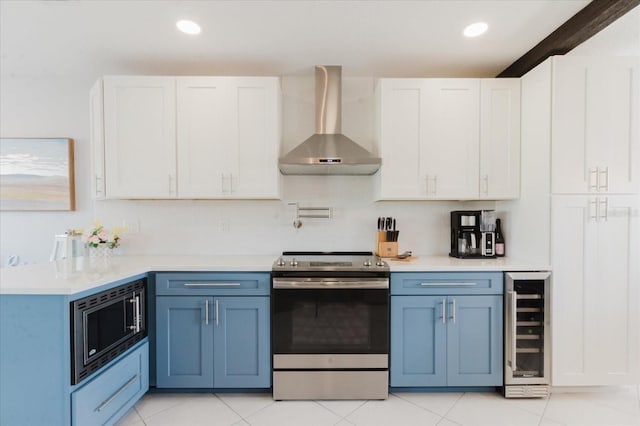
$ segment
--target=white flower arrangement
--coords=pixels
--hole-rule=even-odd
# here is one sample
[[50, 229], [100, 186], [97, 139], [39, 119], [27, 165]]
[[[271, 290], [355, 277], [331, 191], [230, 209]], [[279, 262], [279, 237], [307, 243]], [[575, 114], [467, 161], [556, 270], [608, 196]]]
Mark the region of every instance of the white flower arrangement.
[[121, 235], [127, 230], [126, 227], [115, 227], [110, 230], [106, 230], [99, 220], [97, 220], [92, 223], [92, 228], [88, 232], [84, 234], [84, 239], [88, 247], [95, 248], [102, 246], [113, 249], [120, 245]]

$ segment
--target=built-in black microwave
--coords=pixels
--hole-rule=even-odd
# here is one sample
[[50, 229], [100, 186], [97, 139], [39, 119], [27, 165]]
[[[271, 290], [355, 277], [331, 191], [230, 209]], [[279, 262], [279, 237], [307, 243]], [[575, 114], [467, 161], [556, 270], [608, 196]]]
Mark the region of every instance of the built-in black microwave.
[[93, 295], [88, 297], [71, 302], [71, 384], [76, 384], [87, 378], [103, 366], [146, 336], [146, 279], [140, 279]]

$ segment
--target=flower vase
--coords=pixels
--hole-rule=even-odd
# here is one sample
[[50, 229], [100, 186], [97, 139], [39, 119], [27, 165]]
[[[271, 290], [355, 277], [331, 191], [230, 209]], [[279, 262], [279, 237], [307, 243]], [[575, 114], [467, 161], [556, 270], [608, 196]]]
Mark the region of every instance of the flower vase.
[[96, 247], [89, 247], [89, 256], [93, 258], [102, 258], [111, 257], [112, 255], [112, 251], [114, 251], [105, 244], [100, 244]]

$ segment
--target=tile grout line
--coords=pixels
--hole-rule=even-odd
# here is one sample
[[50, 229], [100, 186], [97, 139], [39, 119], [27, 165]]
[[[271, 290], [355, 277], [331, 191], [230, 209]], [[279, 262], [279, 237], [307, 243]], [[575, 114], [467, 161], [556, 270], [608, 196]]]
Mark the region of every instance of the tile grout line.
[[447, 419], [446, 420], [454, 423], [459, 425], [459, 423], [448, 418], [447, 415], [454, 409], [457, 404], [464, 396], [468, 392], [463, 392], [447, 411], [443, 417], [443, 419]]
[[[538, 426], [541, 426], [542, 423], [545, 418], [545, 414], [547, 410], [552, 395], [550, 391], [549, 394], [549, 395], [545, 404], [545, 406], [542, 412], [540, 419], [538, 423]], [[550, 418], [549, 420], [551, 420]]]
[[340, 421], [344, 420], [350, 423], [352, 423], [346, 418], [350, 415], [361, 408], [369, 402], [369, 400], [365, 400], [359, 405], [354, 409], [349, 412], [345, 415], [343, 416], [340, 414], [323, 405], [317, 400], [313, 400], [316, 404], [332, 413], [336, 415], [340, 418], [339, 422]]
[[276, 403], [276, 401], [272, 400], [271, 403], [251, 413], [246, 417], [242, 415], [236, 411], [220, 397], [219, 398], [218, 394], [214, 393], [215, 396], [224, 404], [240, 417], [242, 421], [246, 422], [247, 424], [251, 425], [251, 424], [247, 418], [248, 417], [252, 416], [269, 407]]
[[133, 408], [136, 413], [141, 420], [144, 426], [147, 426], [147, 424], [145, 420], [141, 414], [139, 412], [136, 406], [136, 404], [134, 404]]
[[438, 421], [438, 423], [442, 421], [443, 418], [444, 420], [444, 416], [429, 409], [416, 404], [411, 401], [404, 398], [398, 395], [394, 394], [393, 395], [402, 400], [416, 407], [433, 414], [441, 417]]

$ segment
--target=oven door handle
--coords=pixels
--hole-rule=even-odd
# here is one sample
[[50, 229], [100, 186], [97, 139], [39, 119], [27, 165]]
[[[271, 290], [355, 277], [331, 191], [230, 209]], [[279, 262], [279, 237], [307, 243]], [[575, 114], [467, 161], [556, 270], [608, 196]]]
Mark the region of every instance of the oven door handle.
[[378, 279], [372, 278], [286, 278], [273, 278], [273, 288], [276, 289], [389, 289], [389, 282], [388, 278], [382, 278]]

